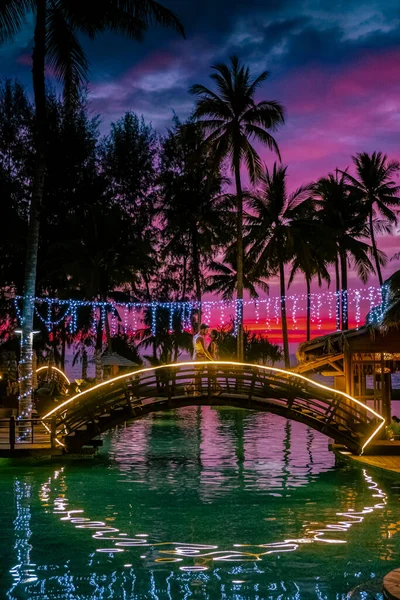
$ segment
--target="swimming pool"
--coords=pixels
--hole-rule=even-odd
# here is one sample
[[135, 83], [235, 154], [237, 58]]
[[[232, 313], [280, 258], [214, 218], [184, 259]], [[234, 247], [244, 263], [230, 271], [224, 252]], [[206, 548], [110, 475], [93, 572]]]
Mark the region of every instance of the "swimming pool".
[[289, 422], [277, 416], [241, 410], [206, 407], [192, 407], [166, 413], [157, 413], [106, 434], [100, 454], [95, 460], [16, 464], [6, 460], [0, 460], [1, 533], [0, 546], [0, 598], [21, 599], [174, 599], [339, 599], [353, 591], [353, 598], [379, 598], [382, 577], [400, 562], [400, 482], [357, 467], [335, 466], [335, 458], [327, 447], [327, 438], [298, 423]]

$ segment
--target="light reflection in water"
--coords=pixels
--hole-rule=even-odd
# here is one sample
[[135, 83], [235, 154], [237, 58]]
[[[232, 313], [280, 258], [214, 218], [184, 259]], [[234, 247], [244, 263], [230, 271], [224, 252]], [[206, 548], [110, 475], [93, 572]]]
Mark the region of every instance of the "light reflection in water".
[[[179, 542], [161, 542], [154, 540], [147, 534], [135, 534], [131, 537], [103, 521], [95, 521], [83, 516], [84, 509], [68, 509], [68, 500], [64, 495], [55, 497], [53, 506], [55, 514], [59, 516], [61, 521], [68, 521], [78, 529], [87, 529], [94, 532], [91, 536], [96, 540], [101, 540], [106, 546], [95, 549], [97, 552], [114, 554], [126, 551], [133, 548], [147, 548], [156, 549], [161, 554], [167, 556], [157, 556], [153, 559], [155, 563], [180, 562], [187, 558], [201, 559], [201, 564], [180, 566], [181, 571], [206, 571], [210, 561], [217, 562], [236, 562], [240, 563], [257, 561], [261, 561], [266, 556], [279, 553], [296, 551], [301, 545], [314, 543], [335, 544], [345, 544], [346, 540], [342, 536], [334, 537], [334, 533], [346, 533], [354, 524], [361, 524], [367, 515], [384, 508], [387, 502], [387, 496], [367, 472], [363, 470], [364, 479], [368, 487], [372, 492], [371, 499], [379, 498], [379, 502], [364, 507], [360, 512], [351, 508], [345, 512], [336, 512], [337, 517], [343, 517], [335, 523], [329, 523], [316, 528], [304, 527], [303, 535], [295, 539], [286, 539], [282, 541], [262, 544], [243, 544], [233, 543], [232, 548], [246, 548], [246, 550], [227, 550], [219, 549], [217, 545]], [[42, 485], [41, 492], [41, 500], [47, 503], [49, 499], [49, 487], [51, 479]], [[66, 489], [64, 478], [62, 475], [60, 481], [62, 488]]]
[[[327, 439], [302, 426], [271, 415], [206, 407], [181, 410], [174, 414], [152, 415], [106, 435], [104, 453], [111, 458], [81, 465], [74, 463], [50, 472], [49, 466], [40, 470], [41, 475], [18, 477], [20, 496], [15, 495], [13, 517], [27, 507], [24, 533], [15, 531], [16, 539], [25, 539], [25, 557], [7, 562], [6, 570], [18, 573], [8, 594], [8, 599], [51, 600], [66, 598], [102, 600], [126, 598], [182, 600], [190, 597], [244, 600], [263, 598], [287, 600], [316, 598], [336, 600], [360, 583], [358, 577], [373, 578], [380, 562], [399, 557], [400, 512], [391, 493], [389, 504], [385, 494], [367, 472], [333, 469], [334, 457], [327, 449]], [[366, 542], [368, 550], [357, 561], [353, 556]], [[382, 563], [380, 572], [390, 570], [391, 564]], [[337, 575], [341, 584], [333, 586]]]

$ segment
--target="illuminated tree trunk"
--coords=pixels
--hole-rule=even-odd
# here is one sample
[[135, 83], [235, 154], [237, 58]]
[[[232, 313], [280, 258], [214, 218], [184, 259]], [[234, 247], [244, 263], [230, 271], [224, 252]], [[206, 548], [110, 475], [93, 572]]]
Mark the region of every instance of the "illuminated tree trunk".
[[31, 201], [30, 206], [25, 268], [24, 295], [22, 313], [22, 325], [20, 368], [21, 380], [19, 406], [19, 417], [24, 418], [30, 418], [32, 413], [32, 362], [33, 340], [34, 301], [36, 290], [36, 279], [39, 238], [40, 209], [43, 193], [46, 162], [45, 157], [46, 100], [45, 91], [45, 45], [46, 23], [46, 0], [36, 0], [36, 22], [34, 35], [33, 66], [33, 82], [35, 105], [36, 145], [35, 168]]
[[82, 351], [82, 379], [85, 380], [87, 379], [87, 375], [88, 361], [87, 351], [85, 347], [84, 347]]

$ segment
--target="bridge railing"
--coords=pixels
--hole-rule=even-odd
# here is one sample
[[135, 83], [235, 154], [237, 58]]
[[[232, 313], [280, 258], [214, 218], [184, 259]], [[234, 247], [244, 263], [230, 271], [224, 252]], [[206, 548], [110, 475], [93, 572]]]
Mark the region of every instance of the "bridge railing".
[[145, 369], [105, 382], [73, 398], [70, 404], [59, 410], [57, 416], [57, 435], [66, 436], [85, 428], [88, 422], [96, 423], [101, 430], [100, 424], [117, 417], [119, 411], [125, 411], [127, 407], [134, 411], [154, 402], [167, 407], [171, 400], [175, 406], [190, 404], [190, 396], [202, 396], [203, 400], [208, 398], [211, 403], [219, 396], [227, 396], [243, 406], [249, 406], [255, 402], [260, 410], [272, 410], [307, 423], [314, 423], [317, 429], [324, 431], [334, 426], [338, 432], [344, 431], [343, 436], [365, 438], [381, 421], [379, 416], [361, 403], [341, 393], [300, 375], [280, 369], [220, 361], [216, 363], [185, 363], [153, 369]]
[[55, 419], [40, 419], [36, 418], [26, 419], [17, 419], [13, 417], [0, 419], [0, 449], [10, 450], [29, 449], [34, 447], [39, 448], [50, 448], [55, 446]]

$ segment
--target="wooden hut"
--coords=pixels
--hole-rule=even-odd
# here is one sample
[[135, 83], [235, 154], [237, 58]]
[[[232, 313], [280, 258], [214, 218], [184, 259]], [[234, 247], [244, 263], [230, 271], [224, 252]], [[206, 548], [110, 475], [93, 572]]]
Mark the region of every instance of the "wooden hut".
[[372, 407], [390, 422], [391, 418], [391, 407], [392, 391], [391, 374], [400, 371], [400, 330], [392, 327], [386, 334], [371, 326], [365, 326], [358, 329], [340, 332], [316, 338], [300, 345], [298, 355], [299, 363], [294, 370], [299, 373], [307, 374], [316, 373], [329, 377], [333, 377], [334, 387], [347, 393]]

